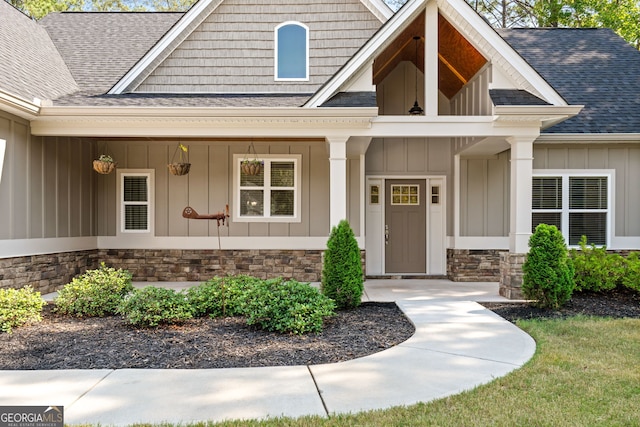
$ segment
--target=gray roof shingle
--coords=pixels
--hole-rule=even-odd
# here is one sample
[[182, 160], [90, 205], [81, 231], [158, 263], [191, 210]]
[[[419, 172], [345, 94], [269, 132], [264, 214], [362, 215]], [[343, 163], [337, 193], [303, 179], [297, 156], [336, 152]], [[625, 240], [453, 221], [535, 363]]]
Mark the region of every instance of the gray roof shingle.
[[47, 30], [75, 78], [83, 90], [99, 90], [106, 92], [147, 53], [166, 32], [183, 16], [182, 12], [61, 12], [49, 14], [39, 22]]
[[77, 90], [77, 86], [65, 63], [44, 29], [5, 1], [0, 1], [0, 77], [0, 89], [30, 100], [34, 98], [45, 99], [51, 99]]
[[325, 107], [377, 107], [376, 92], [359, 91], [357, 92], [340, 92], [329, 99], [323, 104], [320, 106]]
[[499, 34], [531, 64], [571, 105], [585, 105], [584, 109], [575, 117], [547, 129], [544, 133], [640, 133], [640, 53], [609, 29], [584, 29], [546, 28], [544, 29], [520, 29], [498, 30]]
[[489, 93], [493, 104], [497, 106], [502, 105], [528, 106], [533, 105], [550, 105], [549, 103], [524, 90], [508, 89], [490, 89]]

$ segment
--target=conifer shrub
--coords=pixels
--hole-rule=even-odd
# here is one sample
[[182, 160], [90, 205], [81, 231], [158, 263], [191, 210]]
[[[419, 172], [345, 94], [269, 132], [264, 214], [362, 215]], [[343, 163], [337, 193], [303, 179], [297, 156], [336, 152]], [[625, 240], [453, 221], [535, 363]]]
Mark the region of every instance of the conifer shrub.
[[211, 317], [218, 317], [242, 315], [242, 303], [245, 292], [251, 287], [256, 285], [261, 280], [250, 276], [242, 275], [237, 276], [215, 277], [197, 286], [191, 288], [187, 290], [186, 295], [187, 301], [191, 305], [193, 316], [198, 317], [209, 315]]
[[184, 294], [171, 289], [150, 286], [140, 289], [136, 289], [121, 301], [116, 312], [122, 316], [126, 323], [134, 326], [147, 327], [153, 327], [163, 324], [178, 324], [192, 318], [192, 314], [191, 307], [187, 301]]
[[625, 275], [625, 262], [623, 257], [618, 254], [611, 254], [607, 252], [606, 247], [597, 247], [594, 245], [587, 245], [587, 237], [583, 235], [579, 243], [580, 250], [572, 249], [571, 256], [575, 270], [575, 275], [576, 291], [585, 291], [600, 292], [614, 289], [621, 284]]
[[298, 282], [294, 280], [286, 281], [279, 278], [256, 282], [249, 287], [244, 294], [243, 310], [248, 325], [255, 325], [267, 331], [298, 334], [299, 335], [310, 332], [318, 333], [322, 331], [324, 319], [334, 314], [335, 305], [333, 300], [321, 294], [319, 290], [306, 283]]
[[42, 318], [42, 310], [45, 303], [39, 292], [35, 292], [29, 285], [21, 289], [0, 289], [0, 331], [11, 334], [14, 328], [30, 323], [39, 322]]
[[539, 223], [529, 241], [529, 252], [523, 266], [523, 275], [522, 292], [527, 299], [534, 300], [534, 304], [540, 307], [555, 309], [563, 305], [571, 298], [575, 285], [573, 277], [574, 269], [571, 260], [568, 255], [568, 250], [561, 232], [554, 226]]
[[333, 228], [327, 243], [327, 249], [324, 254], [324, 260], [321, 283], [321, 290], [324, 295], [334, 300], [338, 309], [354, 308], [360, 305], [363, 292], [364, 281], [361, 260], [361, 253], [353, 232], [347, 220], [343, 220]]
[[54, 299], [55, 311], [61, 314], [92, 317], [98, 317], [115, 314], [118, 306], [124, 297], [133, 290], [131, 273], [126, 270], [111, 268], [102, 263], [98, 269], [88, 270], [83, 274], [75, 278], [58, 292], [58, 296]]

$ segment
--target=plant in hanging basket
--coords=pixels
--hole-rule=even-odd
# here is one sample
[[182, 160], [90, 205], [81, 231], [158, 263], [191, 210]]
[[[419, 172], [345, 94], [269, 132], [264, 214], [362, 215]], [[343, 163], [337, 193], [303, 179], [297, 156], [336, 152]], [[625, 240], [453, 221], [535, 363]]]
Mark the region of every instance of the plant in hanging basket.
[[93, 169], [97, 172], [101, 174], [108, 174], [112, 172], [116, 168], [117, 164], [110, 155], [102, 154], [98, 159], [93, 161]]
[[[173, 162], [168, 165], [169, 172], [173, 175], [180, 176], [188, 174], [191, 165], [188, 161], [185, 161], [184, 154], [188, 152], [188, 148], [182, 144], [180, 142], [176, 150], [180, 152], [180, 157], [179, 162]], [[174, 155], [175, 158], [175, 152]]]
[[242, 161], [241, 166], [242, 172], [247, 175], [260, 175], [264, 162], [260, 160], [256, 159], [250, 160], [246, 159]]

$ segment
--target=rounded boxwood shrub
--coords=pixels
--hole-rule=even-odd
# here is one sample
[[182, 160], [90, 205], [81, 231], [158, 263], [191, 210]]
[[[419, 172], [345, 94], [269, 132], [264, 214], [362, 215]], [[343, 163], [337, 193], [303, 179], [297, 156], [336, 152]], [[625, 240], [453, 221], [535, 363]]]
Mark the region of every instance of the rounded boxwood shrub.
[[537, 306], [545, 308], [558, 308], [569, 300], [575, 287], [573, 276], [574, 272], [573, 266], [568, 256], [568, 250], [561, 232], [554, 226], [539, 223], [529, 241], [530, 249], [523, 266], [523, 278], [522, 291], [525, 297], [534, 301]]
[[131, 281], [132, 277], [131, 273], [125, 270], [107, 267], [103, 262], [98, 269], [90, 270], [75, 278], [58, 292], [58, 296], [54, 299], [55, 311], [62, 314], [93, 317], [97, 317], [115, 314], [117, 307], [125, 296], [134, 289]]
[[324, 295], [334, 300], [338, 309], [353, 308], [360, 305], [364, 287], [364, 281], [361, 260], [361, 253], [353, 232], [346, 220], [342, 220], [337, 226], [333, 228], [327, 243], [327, 249], [324, 254], [324, 260], [321, 283], [321, 290]]
[[324, 318], [334, 314], [335, 303], [330, 299], [326, 297], [308, 283], [302, 283], [295, 281], [284, 281], [280, 278], [257, 282], [246, 291], [243, 304], [243, 309], [248, 325], [256, 325], [266, 330], [284, 333], [303, 334], [309, 332], [322, 332]]
[[187, 300], [191, 306], [193, 315], [197, 317], [208, 315], [212, 317], [229, 316], [234, 316], [243, 314], [242, 309], [242, 299], [246, 290], [260, 281], [260, 279], [244, 275], [237, 276], [215, 277], [197, 286], [188, 289], [186, 293]]
[[40, 292], [34, 292], [30, 285], [20, 289], [0, 289], [0, 331], [8, 333], [12, 333], [13, 328], [21, 326], [26, 324], [40, 321], [42, 317], [41, 313], [45, 302], [42, 298]]
[[153, 327], [162, 324], [172, 324], [181, 323], [192, 318], [191, 308], [185, 297], [185, 295], [172, 289], [160, 288], [150, 286], [140, 289], [136, 289], [122, 300], [118, 307], [117, 311], [124, 319], [126, 323], [136, 326], [147, 327]]

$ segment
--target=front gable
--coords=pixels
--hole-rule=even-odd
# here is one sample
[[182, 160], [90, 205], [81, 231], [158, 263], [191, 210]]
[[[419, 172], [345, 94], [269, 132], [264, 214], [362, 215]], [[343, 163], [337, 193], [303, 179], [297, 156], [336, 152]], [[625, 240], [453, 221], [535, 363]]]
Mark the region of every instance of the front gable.
[[338, 93], [353, 90], [354, 75], [368, 74], [373, 76], [373, 83], [379, 85], [403, 60], [416, 66], [424, 79], [425, 55], [429, 48], [430, 27], [437, 26], [438, 48], [430, 50], [437, 53], [438, 92], [451, 101], [471, 81], [481, 73], [486, 73], [487, 86], [484, 91], [488, 95], [489, 89], [505, 89], [524, 90], [555, 106], [567, 106], [566, 102], [560, 94], [508, 44], [472, 9], [463, 0], [443, 0], [437, 2], [437, 18], [434, 25], [425, 22], [425, 12], [431, 0], [413, 0], [406, 3], [362, 49], [307, 102], [306, 106], [312, 107], [319, 106]]
[[[211, 1], [201, 0], [177, 23], [175, 27], [110, 90], [110, 95], [130, 92], [151, 93], [313, 93], [343, 65], [380, 27], [382, 21], [362, 2], [358, 0], [338, 1], [301, 0], [293, 4], [275, 4], [271, 1], [259, 0], [248, 6], [240, 0]], [[295, 23], [308, 30], [308, 77], [297, 79], [279, 79], [276, 73], [276, 29], [284, 23]]]

